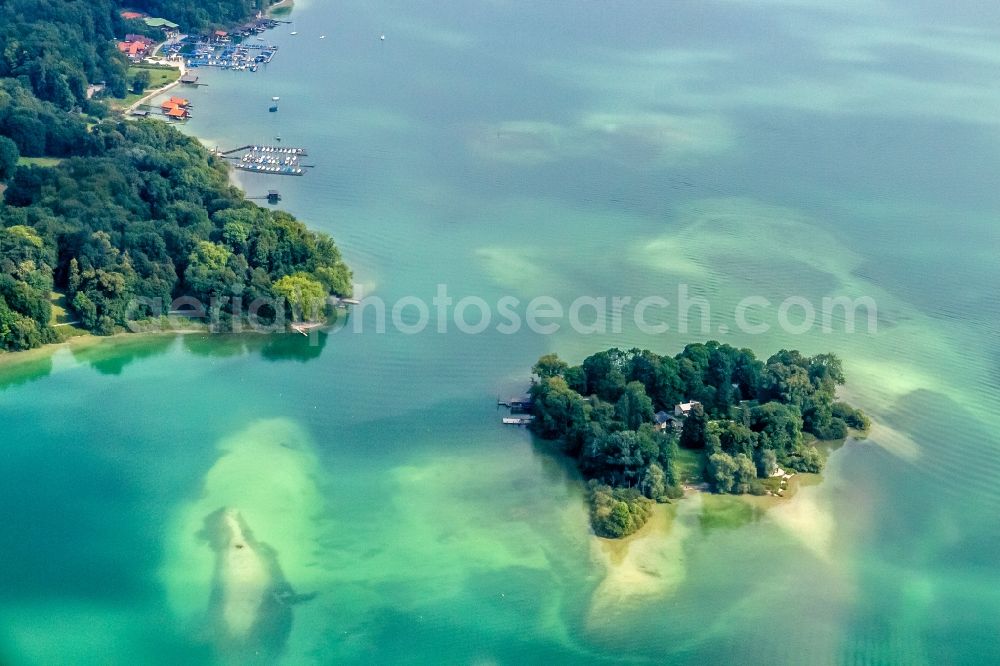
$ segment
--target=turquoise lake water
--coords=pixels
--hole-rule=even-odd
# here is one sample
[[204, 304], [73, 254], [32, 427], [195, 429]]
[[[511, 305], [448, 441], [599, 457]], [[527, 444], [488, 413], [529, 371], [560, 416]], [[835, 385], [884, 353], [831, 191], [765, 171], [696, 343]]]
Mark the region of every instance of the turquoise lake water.
[[[216, 556], [200, 534], [209, 513], [235, 507], [297, 593], [316, 597], [291, 607], [291, 625], [258, 644], [262, 663], [565, 663], [626, 661], [668, 663], [995, 663], [1000, 660], [999, 388], [1000, 102], [1000, 11], [986, 3], [749, 1], [330, 3], [307, 0], [268, 38], [281, 45], [275, 61], [256, 74], [199, 69], [204, 86], [184, 90], [195, 110], [184, 130], [222, 148], [261, 142], [307, 146], [314, 169], [303, 178], [239, 176], [249, 196], [280, 188], [283, 208], [336, 238], [364, 291], [392, 305], [407, 296], [430, 302], [441, 283], [454, 298], [520, 299], [549, 296], [567, 305], [579, 296], [677, 299], [680, 284], [711, 305], [705, 331], [699, 310], [683, 333], [675, 309], [654, 309], [669, 332], [645, 333], [626, 316], [620, 332], [580, 334], [564, 324], [556, 334], [486, 332], [378, 332], [375, 310], [356, 311], [348, 329], [320, 337], [194, 334], [126, 339], [52, 350], [0, 365], [5, 524], [0, 534], [0, 662], [15, 664], [245, 663], [252, 656], [220, 644], [210, 616]], [[793, 499], [771, 504], [724, 497], [694, 497], [670, 506], [628, 544], [608, 544], [590, 535], [579, 480], [522, 429], [501, 426], [495, 398], [524, 389], [533, 360], [551, 350], [574, 362], [601, 348], [643, 346], [668, 354], [711, 337], [767, 355], [782, 347], [840, 354], [850, 379], [843, 393], [876, 423], [866, 441], [849, 441]], [[819, 306], [824, 296], [870, 297], [878, 306], [877, 329], [845, 333], [842, 317], [798, 334], [780, 330], [776, 305], [793, 296]], [[733, 316], [738, 302], [754, 295], [773, 303], [755, 312], [767, 333], [741, 333]], [[279, 113], [267, 113], [271, 96], [281, 97]]]

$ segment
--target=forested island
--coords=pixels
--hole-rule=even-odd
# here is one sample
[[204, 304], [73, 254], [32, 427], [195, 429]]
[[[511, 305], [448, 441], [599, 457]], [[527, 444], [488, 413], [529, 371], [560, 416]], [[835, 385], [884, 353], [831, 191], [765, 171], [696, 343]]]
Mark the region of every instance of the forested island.
[[845, 381], [841, 360], [829, 353], [808, 357], [797, 351], [781, 350], [762, 363], [751, 351], [713, 341], [689, 345], [673, 358], [648, 351], [611, 349], [588, 356], [580, 366], [571, 366], [554, 354], [544, 355], [534, 366], [531, 390], [532, 430], [543, 439], [557, 440], [588, 482], [591, 520], [596, 535], [612, 538], [625, 536], [643, 526], [654, 503], [683, 497], [682, 477], [687, 469], [717, 492], [769, 494], [769, 482], [780, 468], [803, 472], [820, 472], [825, 460], [811, 440], [840, 440], [852, 429], [867, 431], [870, 422], [864, 412], [836, 399], [836, 388]]
[[88, 96], [88, 84], [103, 81], [114, 96], [125, 93], [127, 62], [114, 46], [114, 38], [150, 30], [147, 25], [120, 16], [125, 7], [175, 16], [183, 29], [193, 30], [245, 19], [263, 7], [249, 0], [186, 0], [88, 1], [0, 0], [0, 249], [0, 350], [20, 350], [59, 340], [64, 330], [53, 327], [53, 303], [62, 303], [78, 327], [100, 335], [120, 331], [128, 319], [157, 313], [128, 307], [135, 301], [164, 303], [164, 311], [176, 296], [193, 297], [207, 306], [215, 299], [221, 321], [241, 313], [257, 298], [270, 298], [294, 311], [304, 298], [351, 295], [351, 275], [331, 237], [310, 231], [289, 214], [262, 209], [229, 184], [227, 167], [197, 142], [158, 120], [125, 120], [110, 113], [107, 103]]

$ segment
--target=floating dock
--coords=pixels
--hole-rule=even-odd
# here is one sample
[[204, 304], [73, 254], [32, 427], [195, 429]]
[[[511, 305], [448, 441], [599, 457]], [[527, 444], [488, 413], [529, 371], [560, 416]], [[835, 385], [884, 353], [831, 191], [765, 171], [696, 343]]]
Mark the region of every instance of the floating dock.
[[302, 176], [306, 171], [300, 167], [261, 164], [242, 162], [238, 162], [233, 166], [238, 169], [250, 172], [277, 175]]
[[308, 154], [306, 149], [297, 147], [289, 147], [270, 145], [263, 145], [257, 146], [246, 146], [244, 149], [248, 149], [253, 152], [296, 155], [299, 156], [305, 156]]
[[282, 155], [288, 155], [305, 156], [309, 154], [305, 148], [270, 145], [248, 145], [250, 144], [223, 151], [216, 151], [220, 155], [230, 155], [234, 153], [246, 151], [261, 153], [270, 153]]
[[500, 400], [499, 398], [497, 403], [498, 407], [505, 407], [516, 412], [530, 412], [533, 408], [534, 404], [530, 394], [518, 397], [510, 398], [506, 400]]

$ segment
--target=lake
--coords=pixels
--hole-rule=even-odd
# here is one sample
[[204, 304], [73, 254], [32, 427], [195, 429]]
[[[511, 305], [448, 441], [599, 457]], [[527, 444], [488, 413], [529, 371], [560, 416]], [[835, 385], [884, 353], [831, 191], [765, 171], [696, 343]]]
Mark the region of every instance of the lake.
[[[281, 208], [336, 238], [364, 295], [385, 303], [385, 327], [376, 301], [355, 309], [343, 330], [317, 335], [186, 335], [133, 337], [33, 352], [0, 365], [0, 430], [7, 480], [0, 488], [0, 661], [13, 664], [204, 663], [555, 663], [631, 661], [666, 663], [990, 663], [1000, 660], [999, 428], [1000, 204], [1000, 92], [995, 83], [1000, 12], [982, 3], [747, 1], [329, 3], [307, 0], [265, 38], [281, 45], [275, 60], [255, 74], [199, 68], [202, 86], [183, 89], [195, 116], [182, 130], [224, 149], [259, 142], [308, 147], [304, 178], [239, 174], [249, 197], [281, 189]], [[762, 359], [783, 347], [841, 355], [849, 380], [842, 393], [874, 419], [870, 436], [835, 450], [824, 473], [779, 503], [700, 495], [666, 507], [629, 543], [604, 543], [591, 535], [580, 481], [570, 467], [522, 429], [501, 424], [495, 401], [526, 389], [533, 360], [553, 350], [572, 362], [612, 345], [675, 354], [687, 343], [709, 339], [752, 348]], [[218, 645], [209, 618], [217, 562], [205, 536], [207, 516], [234, 507], [302, 599], [250, 655]], [[576, 298], [658, 298], [643, 325], [590, 304], [546, 334], [526, 325], [528, 303], [541, 296], [568, 310]], [[873, 326], [862, 309], [854, 326], [837, 310], [823, 323], [823, 298], [869, 299], [878, 307]], [[499, 302], [514, 298], [522, 326], [502, 329]], [[441, 284], [454, 301], [441, 319], [433, 302]], [[739, 304], [756, 298], [742, 326]]]

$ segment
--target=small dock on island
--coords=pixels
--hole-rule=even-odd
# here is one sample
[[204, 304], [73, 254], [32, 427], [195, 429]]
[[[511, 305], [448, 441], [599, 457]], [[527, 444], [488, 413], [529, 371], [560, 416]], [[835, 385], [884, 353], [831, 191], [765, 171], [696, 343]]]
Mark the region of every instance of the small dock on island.
[[530, 413], [533, 409], [534, 404], [531, 396], [527, 394], [521, 396], [513, 397], [504, 400], [498, 397], [497, 400], [497, 408], [507, 408], [510, 412], [508, 416], [502, 417], [501, 422], [506, 425], [528, 425], [534, 421], [535, 417]]
[[498, 407], [505, 407], [509, 409], [513, 412], [530, 412], [533, 408], [533, 401], [530, 395], [524, 395], [522, 396], [509, 398], [505, 400], [498, 399], [497, 403]]

